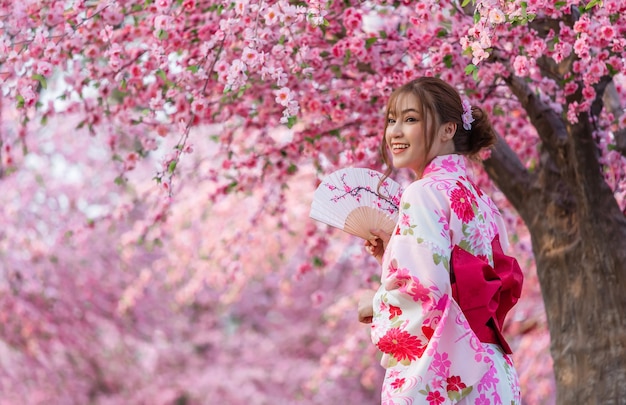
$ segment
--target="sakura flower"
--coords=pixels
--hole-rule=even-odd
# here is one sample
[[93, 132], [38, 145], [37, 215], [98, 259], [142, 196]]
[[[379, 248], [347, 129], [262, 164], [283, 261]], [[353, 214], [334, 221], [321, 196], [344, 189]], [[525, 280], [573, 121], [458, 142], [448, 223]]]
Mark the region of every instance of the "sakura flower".
[[201, 99], [194, 99], [194, 100], [191, 105], [191, 111], [195, 114], [199, 114], [203, 112], [204, 111], [206, 106], [206, 102], [204, 98], [199, 98]]
[[240, 16], [244, 14], [246, 10], [246, 6], [248, 3], [248, 1], [237, 0], [235, 3], [235, 7], [234, 8], [236, 15]]
[[36, 73], [41, 75], [45, 77], [49, 77], [52, 73], [53, 68], [51, 64], [47, 62], [43, 61], [38, 61], [36, 69]]
[[276, 96], [275, 101], [280, 104], [286, 107], [290, 104], [289, 103], [293, 98], [293, 94], [289, 88], [285, 87], [283, 87], [275, 92]]
[[489, 15], [488, 19], [491, 24], [501, 24], [505, 22], [506, 18], [505, 14], [499, 9], [495, 8], [489, 11]]
[[156, 7], [159, 12], [166, 12], [170, 8], [172, 4], [172, 0], [157, 0], [155, 3]]
[[155, 32], [155, 36], [158, 36], [159, 31], [167, 31], [172, 28], [171, 27], [172, 21], [172, 17], [163, 15], [160, 15], [155, 17], [154, 22]]
[[247, 47], [243, 49], [242, 55], [242, 59], [245, 64], [250, 67], [253, 68], [259, 64], [260, 60], [260, 56], [258, 52], [251, 48]]
[[23, 87], [20, 91], [20, 94], [24, 100], [24, 106], [26, 107], [30, 107], [34, 106], [34, 105], [37, 100], [37, 95], [34, 91], [31, 85]]
[[529, 75], [529, 67], [530, 63], [527, 57], [520, 55], [519, 55], [515, 57], [513, 64], [514, 69], [517, 76], [524, 77]]
[[266, 11], [264, 16], [266, 24], [269, 25], [273, 25], [277, 23], [279, 21], [280, 17], [280, 13], [273, 7], [269, 7]]

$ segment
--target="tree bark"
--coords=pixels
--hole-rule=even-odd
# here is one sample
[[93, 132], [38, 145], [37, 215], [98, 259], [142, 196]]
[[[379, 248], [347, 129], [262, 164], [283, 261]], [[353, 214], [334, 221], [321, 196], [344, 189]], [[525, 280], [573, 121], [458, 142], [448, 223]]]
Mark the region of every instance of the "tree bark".
[[589, 117], [582, 114], [578, 125], [566, 124], [563, 119], [539, 100], [520, 78], [511, 77], [506, 80], [509, 87], [521, 102], [542, 140], [540, 166], [536, 172], [529, 174], [501, 139], [490, 159], [485, 161], [485, 167], [489, 175], [518, 211], [530, 231], [537, 268], [546, 310], [551, 340], [551, 348], [557, 385], [557, 404], [623, 404], [626, 400], [626, 249], [626, 220], [602, 175]]

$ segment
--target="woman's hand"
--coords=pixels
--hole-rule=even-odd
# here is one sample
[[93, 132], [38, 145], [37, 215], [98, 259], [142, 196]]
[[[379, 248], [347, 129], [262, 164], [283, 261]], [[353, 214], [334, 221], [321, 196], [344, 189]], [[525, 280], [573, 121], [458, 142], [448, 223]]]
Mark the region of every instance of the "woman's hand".
[[372, 323], [373, 315], [373, 298], [376, 292], [372, 290], [366, 290], [361, 293], [359, 298], [358, 305], [358, 318], [359, 322], [367, 324]]
[[379, 263], [382, 263], [382, 258], [386, 247], [388, 243], [391, 236], [390, 234], [382, 230], [378, 229], [370, 230], [370, 232], [376, 238], [369, 240], [367, 240], [364, 245], [367, 251], [373, 256], [374, 256]]

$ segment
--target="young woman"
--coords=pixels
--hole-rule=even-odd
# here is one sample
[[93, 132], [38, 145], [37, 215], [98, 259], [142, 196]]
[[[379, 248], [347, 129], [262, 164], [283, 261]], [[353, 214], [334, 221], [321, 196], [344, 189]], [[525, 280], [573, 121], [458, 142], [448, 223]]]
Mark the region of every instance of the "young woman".
[[482, 109], [465, 104], [453, 87], [437, 78], [422, 77], [399, 88], [390, 97], [387, 108], [387, 120], [381, 150], [390, 172], [392, 167], [412, 169], [417, 179], [406, 188], [401, 199], [399, 220], [392, 236], [375, 230], [376, 240], [366, 242], [366, 249], [382, 263], [381, 285], [376, 293], [360, 303], [359, 316], [362, 322], [371, 322], [372, 341], [383, 354], [381, 362], [386, 371], [382, 392], [382, 405], [401, 404], [520, 404], [519, 380], [510, 358], [511, 351], [501, 332], [504, 316], [521, 295], [522, 275], [515, 259], [505, 255], [501, 246], [508, 247], [504, 224], [496, 205], [467, 176], [464, 156], [472, 157], [495, 142], [495, 136], [488, 118]]

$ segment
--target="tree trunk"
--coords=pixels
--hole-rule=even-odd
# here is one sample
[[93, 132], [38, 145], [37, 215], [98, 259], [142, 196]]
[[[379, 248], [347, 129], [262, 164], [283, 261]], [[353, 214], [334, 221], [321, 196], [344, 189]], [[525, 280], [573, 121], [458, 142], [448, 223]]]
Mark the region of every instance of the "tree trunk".
[[548, 321], [557, 387], [557, 403], [565, 405], [578, 404], [626, 404], [626, 219], [620, 210], [612, 192], [602, 177], [588, 116], [580, 116], [581, 124], [569, 125], [532, 95], [524, 85], [513, 77], [507, 84], [518, 97], [541, 136], [543, 144], [539, 170], [533, 173], [527, 172], [516, 156], [501, 139], [490, 159], [485, 162], [485, 167], [490, 176], [519, 212], [530, 232]]
[[[531, 219], [527, 222], [532, 238], [535, 257], [546, 310], [551, 339], [551, 348], [557, 385], [557, 404], [623, 404], [626, 400], [626, 331], [624, 313], [626, 309], [626, 259], [625, 255], [626, 223], [618, 208], [607, 210], [603, 201], [598, 201], [593, 210], [584, 216], [563, 208], [559, 201], [544, 195], [536, 206], [520, 206]], [[617, 210], [621, 218], [609, 213]]]

